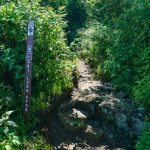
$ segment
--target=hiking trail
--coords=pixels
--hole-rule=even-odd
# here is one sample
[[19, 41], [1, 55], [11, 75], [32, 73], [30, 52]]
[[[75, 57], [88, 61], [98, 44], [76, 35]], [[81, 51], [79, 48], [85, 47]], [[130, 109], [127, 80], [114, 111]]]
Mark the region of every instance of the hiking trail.
[[74, 88], [72, 92], [70, 97], [66, 98], [58, 107], [58, 109], [46, 117], [47, 122], [48, 134], [49, 143], [53, 145], [54, 149], [67, 150], [130, 150], [134, 149], [135, 141], [138, 135], [143, 131], [144, 127], [144, 120], [145, 110], [141, 107], [137, 107], [135, 103], [130, 99], [129, 99], [127, 95], [122, 92], [117, 93], [112, 87], [111, 83], [103, 82], [96, 79], [94, 74], [92, 70], [83, 60], [78, 60], [77, 64], [77, 68], [79, 76], [78, 83], [78, 88]]

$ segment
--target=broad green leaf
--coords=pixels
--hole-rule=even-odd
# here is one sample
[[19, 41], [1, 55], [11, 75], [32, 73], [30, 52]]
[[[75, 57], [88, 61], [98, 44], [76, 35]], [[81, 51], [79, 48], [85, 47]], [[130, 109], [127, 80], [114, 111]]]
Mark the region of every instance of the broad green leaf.
[[6, 150], [12, 150], [12, 147], [9, 145], [5, 145]]

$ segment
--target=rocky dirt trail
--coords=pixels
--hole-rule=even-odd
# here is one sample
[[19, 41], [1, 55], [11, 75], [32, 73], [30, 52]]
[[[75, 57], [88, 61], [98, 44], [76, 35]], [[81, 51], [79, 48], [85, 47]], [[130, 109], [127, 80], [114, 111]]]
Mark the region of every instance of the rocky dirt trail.
[[49, 141], [54, 147], [54, 149], [67, 150], [130, 150], [134, 149], [134, 143], [137, 137], [142, 131], [144, 128], [144, 117], [145, 113], [144, 108], [136, 106], [123, 92], [117, 93], [112, 87], [110, 83], [103, 83], [100, 81], [95, 79], [94, 75], [88, 65], [83, 61], [79, 59], [77, 67], [79, 73], [78, 88], [74, 88], [70, 98], [69, 96], [59, 107], [57, 111], [52, 113], [47, 120], [49, 120], [48, 125], [48, 133]]

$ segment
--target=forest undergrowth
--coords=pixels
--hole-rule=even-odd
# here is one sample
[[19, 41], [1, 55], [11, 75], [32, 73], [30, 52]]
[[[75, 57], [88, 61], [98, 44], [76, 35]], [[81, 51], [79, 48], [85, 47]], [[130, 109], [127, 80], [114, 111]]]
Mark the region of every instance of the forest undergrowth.
[[[42, 121], [41, 115], [51, 110], [57, 103], [57, 99], [61, 99], [62, 95], [71, 91], [76, 84], [78, 76], [76, 68], [76, 59], [78, 56], [84, 58], [85, 62], [89, 64], [99, 79], [106, 80], [111, 82], [116, 91], [124, 91], [128, 97], [132, 98], [140, 106], [145, 108], [145, 110], [149, 110], [150, 106], [150, 40], [149, 28], [150, 4], [149, 0], [77, 0], [0, 0], [0, 149], [5, 150], [32, 150], [45, 150], [52, 149], [52, 146], [47, 143], [47, 137], [42, 134], [47, 129], [40, 129], [40, 125]], [[29, 20], [35, 20], [34, 48], [33, 55], [32, 91], [30, 119], [28, 123], [23, 122], [23, 90], [24, 82], [25, 56], [27, 29], [27, 24]], [[150, 133], [149, 118], [145, 116], [145, 121], [148, 125], [135, 146], [137, 150], [147, 150], [150, 145]]]

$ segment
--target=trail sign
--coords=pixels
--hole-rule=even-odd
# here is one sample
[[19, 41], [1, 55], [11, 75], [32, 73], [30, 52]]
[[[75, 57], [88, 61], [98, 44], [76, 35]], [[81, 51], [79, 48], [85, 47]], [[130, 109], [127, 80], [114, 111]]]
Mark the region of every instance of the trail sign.
[[34, 22], [32, 19], [30, 22], [29, 20], [28, 27], [27, 37], [26, 48], [26, 57], [25, 70], [25, 74], [24, 89], [24, 116], [25, 120], [28, 120], [29, 118], [30, 107], [31, 91], [31, 84], [32, 68], [32, 63], [33, 49], [34, 33]]

